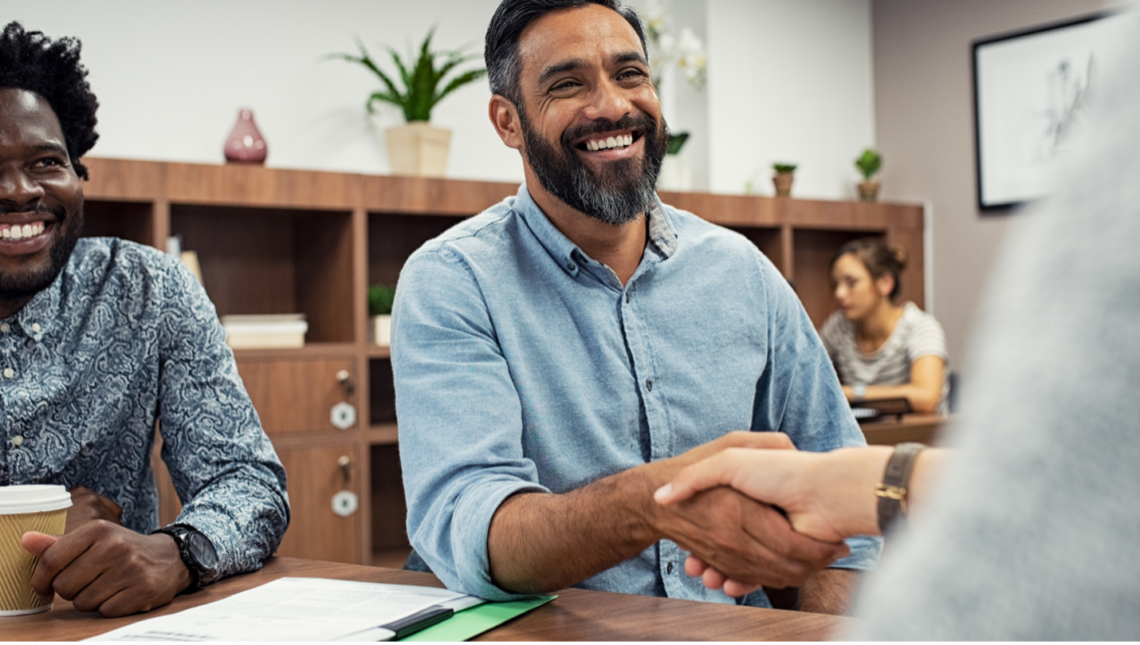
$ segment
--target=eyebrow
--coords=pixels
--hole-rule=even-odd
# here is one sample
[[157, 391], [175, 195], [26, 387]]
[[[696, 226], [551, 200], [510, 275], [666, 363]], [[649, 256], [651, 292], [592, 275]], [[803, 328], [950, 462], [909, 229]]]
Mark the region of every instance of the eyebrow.
[[[552, 77], [562, 73], [576, 70], [587, 65], [586, 61], [582, 59], [572, 59], [551, 65], [545, 68], [539, 78], [538, 84], [542, 85]], [[637, 62], [648, 65], [644, 56], [640, 52], [632, 51], [615, 54], [611, 59], [613, 63], [618, 64], [633, 62]]]
[[53, 142], [54, 143], [40, 143], [32, 147], [32, 153], [53, 152], [66, 156], [69, 154], [65, 147]]

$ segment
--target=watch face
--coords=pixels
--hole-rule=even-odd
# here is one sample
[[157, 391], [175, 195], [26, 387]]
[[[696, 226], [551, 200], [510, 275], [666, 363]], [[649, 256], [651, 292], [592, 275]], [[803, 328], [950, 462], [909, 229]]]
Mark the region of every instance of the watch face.
[[197, 531], [192, 531], [186, 537], [187, 545], [190, 552], [201, 567], [208, 570], [216, 570], [218, 563], [218, 557], [215, 549], [209, 539]]

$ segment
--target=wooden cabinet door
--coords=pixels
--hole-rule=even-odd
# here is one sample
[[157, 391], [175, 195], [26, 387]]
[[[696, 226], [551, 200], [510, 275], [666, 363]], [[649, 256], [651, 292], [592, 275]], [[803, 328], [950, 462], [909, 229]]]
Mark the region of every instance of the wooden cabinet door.
[[[278, 448], [277, 451], [286, 471], [291, 508], [291, 521], [277, 555], [349, 563], [355, 563], [358, 559], [362, 512], [360, 508], [346, 516], [338, 515], [333, 508], [334, 495], [342, 491], [348, 491], [358, 496], [361, 494], [359, 467], [359, 455], [355, 446], [347, 445], [342, 447], [296, 448]], [[341, 466], [342, 458], [348, 458], [347, 478], [345, 468]]]
[[[238, 360], [238, 370], [266, 432], [271, 436], [294, 433], [337, 432], [342, 430], [333, 425], [331, 417], [333, 407], [340, 403], [357, 404], [356, 384], [360, 382], [351, 358], [325, 360], [274, 360], [270, 361]], [[347, 373], [353, 384], [351, 388], [337, 376]], [[359, 417], [349, 430], [360, 426]]]

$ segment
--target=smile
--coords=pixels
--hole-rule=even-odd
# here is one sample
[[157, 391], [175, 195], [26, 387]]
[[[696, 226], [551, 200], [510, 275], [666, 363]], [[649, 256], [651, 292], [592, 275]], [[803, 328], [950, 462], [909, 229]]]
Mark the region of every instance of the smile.
[[624, 133], [588, 138], [578, 144], [577, 148], [591, 152], [615, 149], [622, 149], [630, 146], [642, 136], [637, 132]]
[[7, 240], [20, 240], [29, 239], [40, 236], [44, 233], [46, 226], [44, 221], [39, 221], [22, 224], [0, 224], [0, 239]]

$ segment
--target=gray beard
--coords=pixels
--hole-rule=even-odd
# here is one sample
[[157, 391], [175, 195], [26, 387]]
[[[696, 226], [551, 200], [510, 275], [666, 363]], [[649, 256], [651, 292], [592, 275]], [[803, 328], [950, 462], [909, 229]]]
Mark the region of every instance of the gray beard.
[[650, 210], [656, 199], [656, 182], [668, 144], [667, 129], [662, 126], [666, 134], [659, 133], [657, 122], [647, 116], [640, 119], [624, 118], [616, 122], [598, 122], [592, 129], [599, 132], [627, 129], [637, 126], [643, 127], [645, 148], [644, 163], [632, 158], [609, 163], [605, 177], [596, 177], [579, 158], [569, 142], [591, 132], [583, 132], [581, 128], [564, 132], [561, 143], [561, 150], [545, 141], [531, 126], [524, 109], [520, 107], [519, 114], [525, 142], [525, 153], [531, 167], [543, 188], [571, 207], [606, 224], [621, 225], [632, 221]]

